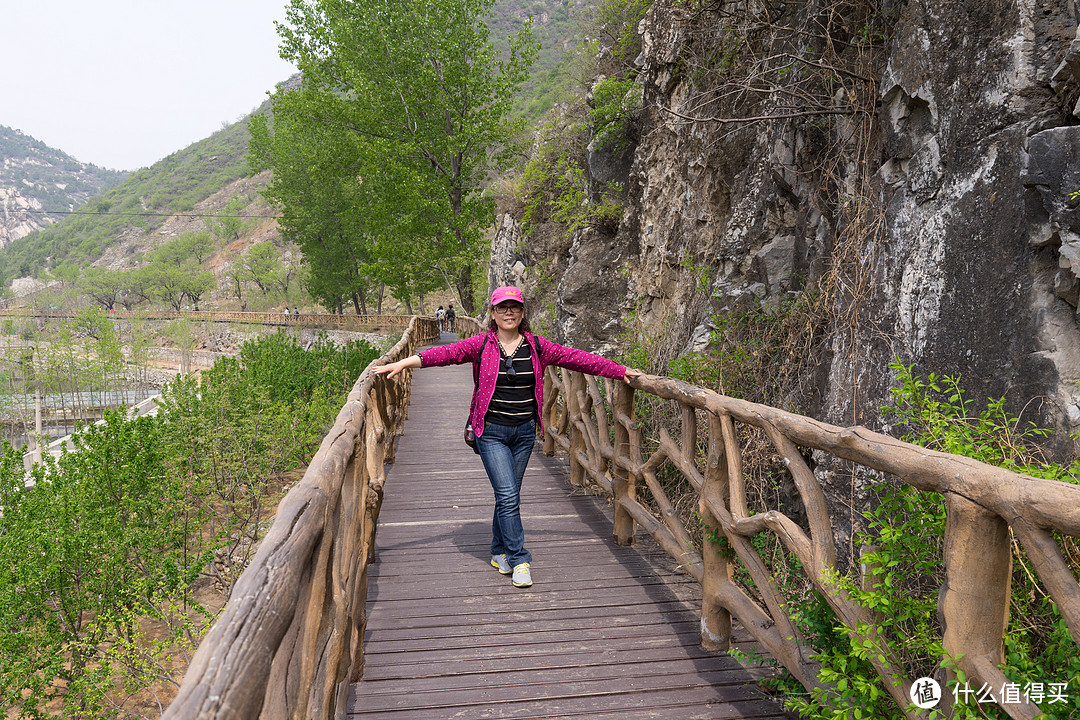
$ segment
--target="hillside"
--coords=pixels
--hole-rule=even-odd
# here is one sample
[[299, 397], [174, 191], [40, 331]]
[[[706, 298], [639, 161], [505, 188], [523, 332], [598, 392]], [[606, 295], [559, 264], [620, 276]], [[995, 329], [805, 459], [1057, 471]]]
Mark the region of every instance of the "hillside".
[[[256, 209], [246, 207], [266, 182], [241, 182], [247, 175], [248, 126], [245, 118], [129, 176], [85, 166], [14, 131], [6, 132], [27, 146], [17, 155], [0, 144], [0, 157], [11, 156], [22, 174], [0, 174], [0, 209], [13, 219], [7, 237], [0, 227], [0, 282], [7, 286], [16, 278], [41, 277], [63, 266], [135, 267], [142, 262], [142, 255], [176, 233], [175, 227], [183, 225], [185, 233], [206, 225], [200, 213], [220, 213], [225, 206], [236, 215], [256, 215]], [[500, 44], [531, 15], [541, 51], [532, 76], [522, 91], [516, 111], [533, 123], [561, 98], [570, 80], [560, 67], [568, 51], [578, 43], [580, 20], [588, 7], [578, 0], [497, 0], [490, 23], [492, 40]], [[41, 182], [43, 189], [35, 195], [4, 188], [36, 183], [46, 167], [64, 168], [71, 177]], [[25, 207], [70, 210], [81, 208], [76, 215], [58, 218], [13, 211]], [[109, 181], [91, 186], [92, 169], [104, 174]], [[59, 194], [58, 184], [78, 192], [70, 201]], [[234, 191], [242, 197], [234, 200], [227, 188], [241, 181]], [[269, 113], [266, 102], [252, 113]], [[32, 161], [32, 150], [42, 157]], [[197, 222], [183, 222], [182, 215]], [[265, 204], [258, 213], [268, 214]]]
[[[0, 251], [0, 272], [20, 302], [71, 309], [92, 302], [106, 307], [131, 305], [151, 299], [160, 305], [199, 304], [193, 297], [218, 308], [259, 310], [303, 303], [298, 279], [298, 259], [280, 237], [272, 209], [259, 194], [270, 178], [267, 174], [250, 176], [247, 160], [248, 128], [244, 119], [127, 177], [123, 182], [91, 200], [77, 212], [43, 231], [32, 233]], [[203, 291], [169, 297], [169, 286], [195, 277]], [[244, 253], [258, 244], [261, 250], [250, 258]], [[190, 243], [198, 241], [199, 249], [192, 252]]]
[[197, 205], [229, 184], [246, 176], [248, 169], [246, 158], [248, 135], [246, 122], [238, 122], [155, 163], [131, 174], [122, 182], [96, 197], [73, 215], [43, 230], [10, 243], [0, 254], [0, 268], [9, 282], [12, 278], [38, 274], [42, 269], [54, 269], [63, 264], [87, 265], [99, 260], [105, 252], [123, 238], [153, 233], [173, 214], [194, 211]]
[[594, 9], [581, 0], [495, 0], [489, 25], [493, 41], [500, 47], [504, 46], [507, 37], [517, 32], [530, 16], [533, 20], [533, 31], [540, 45], [539, 53], [528, 78], [523, 84], [515, 102], [515, 113], [534, 124], [557, 103], [563, 101], [575, 79], [572, 74], [567, 72], [566, 60], [583, 39], [582, 23], [589, 18]]
[[90, 198], [115, 185], [125, 177], [124, 173], [80, 162], [62, 151], [52, 148], [19, 130], [0, 125], [0, 248], [56, 221], [63, 215], [49, 215], [42, 211], [71, 211], [82, 205]]

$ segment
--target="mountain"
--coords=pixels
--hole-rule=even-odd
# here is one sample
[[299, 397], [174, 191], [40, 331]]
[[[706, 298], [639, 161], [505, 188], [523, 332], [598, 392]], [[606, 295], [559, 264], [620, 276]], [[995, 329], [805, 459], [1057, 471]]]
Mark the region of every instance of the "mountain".
[[[172, 154], [148, 167], [131, 173], [62, 221], [9, 243], [0, 253], [0, 274], [8, 279], [36, 274], [43, 269], [53, 269], [67, 262], [81, 266], [96, 263], [119, 243], [139, 251], [152, 249], [153, 241], [146, 239], [153, 237], [170, 217], [183, 213], [195, 214], [198, 205], [230, 184], [248, 176], [247, 153], [248, 135], [247, 122], [243, 120], [223, 128], [210, 136]], [[268, 112], [268, 102], [254, 112]], [[133, 246], [131, 238], [140, 238]]]
[[538, 56], [529, 76], [522, 85], [515, 102], [515, 115], [525, 118], [530, 124], [538, 123], [544, 114], [565, 97], [576, 79], [574, 73], [568, 72], [565, 63], [572, 53], [584, 40], [583, 24], [595, 11], [592, 4], [579, 0], [495, 0], [488, 22], [492, 41], [501, 49], [506, 49], [508, 36], [515, 35], [527, 19], [532, 18], [534, 34], [540, 45]]
[[[201, 298], [207, 306], [243, 309], [264, 309], [304, 303], [298, 274], [299, 260], [294, 248], [280, 237], [274, 211], [260, 193], [270, 179], [269, 172], [250, 176], [247, 156], [249, 135], [247, 117], [126, 177], [54, 224], [21, 237], [0, 248], [0, 281], [20, 303], [42, 303], [68, 309], [87, 303], [86, 284], [109, 273], [126, 273], [144, 268], [167, 255], [176, 266], [186, 259], [194, 260], [194, 271], [213, 274], [214, 286]], [[259, 244], [260, 274], [256, 276], [246, 265], [245, 254]], [[204, 249], [188, 258], [177, 258], [175, 252], [195, 238]], [[289, 90], [300, 81], [297, 75], [279, 85]], [[267, 100], [251, 113], [269, 113], [270, 104]], [[128, 288], [123, 296], [146, 298], [136, 292]]]
[[63, 216], [47, 214], [43, 211], [72, 211], [94, 196], [117, 184], [125, 177], [125, 173], [106, 169], [80, 162], [64, 152], [50, 147], [19, 130], [0, 125], [0, 247], [49, 225]]
[[[205, 264], [225, 283], [229, 264], [252, 244], [274, 240], [287, 258], [291, 252], [263, 219], [274, 214], [258, 193], [269, 179], [266, 175], [249, 179], [247, 158], [248, 128], [244, 119], [141, 170], [117, 178], [89, 201], [83, 196], [78, 205], [58, 207], [20, 199], [18, 208], [79, 210], [56, 221], [41, 213], [21, 212], [19, 232], [10, 234], [0, 245], [0, 284], [9, 284], [17, 278], [36, 278], [41, 283], [63, 266], [82, 268], [91, 265], [112, 270], [132, 269], [147, 263], [149, 254], [170, 239], [204, 230], [223, 214], [246, 220], [242, 233], [233, 239], [238, 243]], [[583, 7], [580, 0], [497, 0], [491, 17], [492, 40], [501, 44], [531, 16], [542, 51], [535, 67], [537, 80], [524, 91], [517, 114], [532, 120], [556, 102], [568, 78], [558, 67], [579, 34], [574, 28]], [[294, 76], [281, 85], [285, 88], [295, 86], [300, 80]], [[252, 112], [269, 114], [269, 101]]]

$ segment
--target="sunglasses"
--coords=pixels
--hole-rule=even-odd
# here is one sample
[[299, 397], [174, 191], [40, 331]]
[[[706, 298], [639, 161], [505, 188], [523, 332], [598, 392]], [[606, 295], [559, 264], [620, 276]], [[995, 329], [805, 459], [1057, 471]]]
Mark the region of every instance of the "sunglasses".
[[493, 308], [494, 311], [503, 314], [515, 314], [519, 312], [523, 312], [524, 308], [521, 304], [505, 305], [500, 304]]
[[513, 364], [513, 358], [508, 356], [504, 356], [502, 357], [504, 368], [508, 377], [512, 378], [516, 377], [516, 371]]

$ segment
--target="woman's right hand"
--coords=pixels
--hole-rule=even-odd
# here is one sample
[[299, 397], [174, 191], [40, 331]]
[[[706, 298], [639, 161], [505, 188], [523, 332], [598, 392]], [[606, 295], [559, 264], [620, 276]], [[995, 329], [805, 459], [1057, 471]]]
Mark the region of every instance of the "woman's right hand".
[[409, 368], [417, 368], [421, 366], [419, 356], [413, 355], [398, 361], [373, 368], [372, 371], [374, 375], [386, 375], [388, 379], [392, 378], [403, 370]]

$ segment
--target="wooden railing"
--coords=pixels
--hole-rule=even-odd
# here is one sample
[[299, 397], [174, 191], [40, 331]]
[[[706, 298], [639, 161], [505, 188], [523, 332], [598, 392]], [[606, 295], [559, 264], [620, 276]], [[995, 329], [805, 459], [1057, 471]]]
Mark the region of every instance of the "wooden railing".
[[[413, 316], [390, 314], [326, 314], [315, 313], [289, 314], [282, 312], [231, 312], [209, 311], [109, 311], [108, 317], [118, 319], [141, 319], [168, 320], [182, 318], [195, 321], [228, 322], [328, 328], [359, 331], [384, 329], [400, 332], [407, 328]], [[76, 316], [72, 311], [42, 311], [24, 308], [0, 309], [0, 316], [66, 319]]]
[[384, 464], [394, 460], [395, 439], [401, 432], [408, 405], [411, 373], [402, 373], [392, 380], [375, 380], [370, 368], [408, 356], [439, 337], [435, 319], [414, 317], [397, 345], [363, 372], [301, 481], [281, 501], [274, 521], [253, 560], [236, 583], [228, 603], [195, 653], [177, 697], [162, 717], [170, 719], [216, 718], [225, 720], [344, 717], [349, 685], [361, 677], [368, 567], [373, 552], [375, 530], [383, 495]]
[[[860, 427], [841, 428], [766, 406], [741, 401], [671, 379], [643, 376], [626, 385], [549, 367], [543, 409], [546, 425], [545, 452], [560, 447], [568, 453], [572, 485], [597, 484], [612, 495], [615, 507], [613, 532], [618, 543], [631, 544], [638, 524], [702, 584], [702, 643], [711, 649], [725, 649], [730, 641], [732, 616], [806, 688], [820, 687], [813, 651], [786, 612], [783, 595], [752, 541], [760, 532], [772, 532], [807, 573], [807, 577], [853, 634], [876, 648], [873, 664], [900, 707], [907, 708], [910, 682], [870, 613], [846, 596], [829, 577], [837, 561], [833, 530], [822, 488], [799, 448], [812, 448], [890, 475], [919, 489], [944, 493], [948, 510], [944, 561], [948, 578], [939, 597], [945, 648], [970, 680], [1001, 686], [1002, 639], [1008, 619], [1012, 530], [1065, 619], [1075, 641], [1080, 642], [1080, 590], [1051, 532], [1080, 537], [1080, 487], [1021, 475], [961, 457], [930, 451]], [[196, 653], [178, 695], [164, 718], [343, 719], [350, 685], [361, 677], [367, 574], [383, 492], [383, 464], [394, 460], [394, 444], [407, 412], [411, 372], [374, 382], [370, 367], [364, 371], [301, 482], [287, 494], [252, 563], [237, 581], [229, 602]], [[807, 532], [777, 509], [750, 513], [736, 423], [757, 428], [767, 436], [793, 477], [806, 512]], [[761, 596], [752, 598], [733, 578], [733, 561], [714, 543], [694, 543], [657, 476], [665, 464], [682, 475], [698, 494], [698, 511], [706, 534], [722, 534]], [[648, 439], [634, 419], [634, 389], [675, 402], [679, 415], [678, 441], [665, 430]], [[395, 361], [439, 337], [434, 319], [416, 317], [399, 343], [373, 365]], [[1040, 710], [1032, 703], [1001, 705], [1012, 718], [1034, 718]], [[458, 329], [462, 336], [480, 331], [477, 321], [461, 317]], [[904, 709], [909, 718], [925, 717], [916, 711]], [[646, 442], [658, 448], [645, 458]], [[699, 424], [708, 435], [699, 443]]]
[[459, 337], [463, 338], [480, 333], [484, 327], [475, 319], [470, 317], [459, 317], [455, 318], [455, 332]]
[[[545, 451], [551, 454], [558, 444], [568, 455], [572, 484], [583, 485], [590, 479], [612, 496], [614, 503], [613, 533], [617, 543], [630, 544], [638, 523], [702, 585], [702, 642], [711, 649], [727, 649], [733, 617], [808, 690], [821, 686], [813, 651], [786, 610], [781, 589], [751, 540], [761, 532], [774, 532], [788, 554], [797, 558], [808, 579], [852, 633], [877, 651], [868, 653], [887, 690], [909, 718], [926, 718], [909, 702], [910, 681], [870, 612], [850, 599], [831, 578], [837, 562], [834, 535], [823, 489], [799, 449], [811, 448], [892, 476], [920, 490], [943, 493], [948, 514], [944, 542], [945, 582], [938, 597], [944, 648], [977, 689], [983, 681], [998, 689], [1007, 681], [1000, 669], [1010, 601], [1011, 532], [1019, 542], [1066, 621], [1074, 641], [1080, 644], [1080, 589], [1051, 532], [1080, 536], [1080, 487], [1018, 474], [962, 457], [931, 451], [857, 426], [842, 428], [766, 406], [738, 400], [675, 380], [644, 375], [627, 385], [548, 367], [543, 411], [547, 428]], [[762, 430], [790, 472], [806, 512], [808, 532], [776, 508], [750, 513], [736, 422]], [[761, 596], [754, 599], [735, 582], [729, 554], [712, 542], [694, 543], [657, 476], [664, 464], [673, 468], [693, 486], [705, 535], [722, 534]], [[679, 440], [662, 429], [655, 438], [646, 438], [634, 418], [634, 389], [675, 402]], [[999, 703], [1011, 718], [1033, 719], [1040, 711], [1032, 702]], [[645, 442], [657, 448], [649, 457], [642, 456]], [[708, 441], [699, 444], [699, 421]]]

